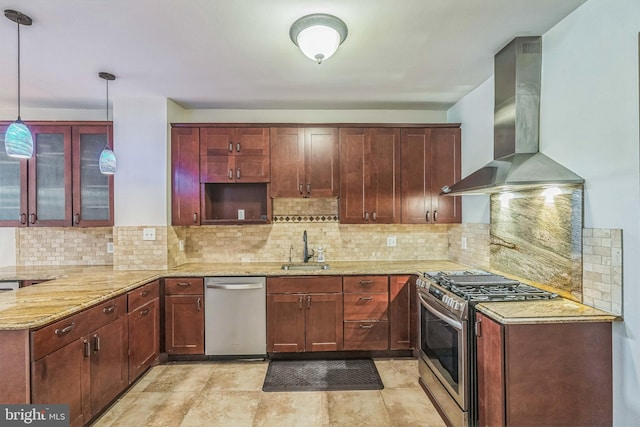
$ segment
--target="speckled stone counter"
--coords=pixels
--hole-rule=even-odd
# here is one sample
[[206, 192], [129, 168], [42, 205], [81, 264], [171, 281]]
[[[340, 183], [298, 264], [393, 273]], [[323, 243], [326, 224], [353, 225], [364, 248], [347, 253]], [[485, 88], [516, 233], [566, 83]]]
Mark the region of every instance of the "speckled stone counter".
[[504, 324], [559, 323], [588, 322], [611, 322], [620, 319], [609, 313], [573, 301], [560, 297], [549, 300], [497, 302], [482, 303], [477, 305], [475, 309]]
[[0, 268], [0, 280], [50, 280], [43, 283], [0, 294], [0, 330], [17, 330], [37, 328], [119, 295], [153, 280], [164, 277], [197, 276], [220, 276], [337, 275], [386, 274], [416, 274], [423, 271], [464, 269], [469, 267], [446, 260], [436, 261], [362, 262], [340, 262], [330, 263], [330, 270], [281, 270], [281, 263], [204, 263], [185, 264], [170, 270], [134, 271], [114, 271], [111, 266], [63, 267], [17, 267]]

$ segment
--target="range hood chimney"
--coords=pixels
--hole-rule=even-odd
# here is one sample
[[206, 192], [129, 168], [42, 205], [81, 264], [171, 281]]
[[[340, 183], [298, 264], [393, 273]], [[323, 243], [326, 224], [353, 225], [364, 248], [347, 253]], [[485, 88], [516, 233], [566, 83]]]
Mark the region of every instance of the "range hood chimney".
[[542, 37], [516, 37], [495, 56], [494, 64], [495, 84], [494, 132], [494, 160], [451, 186], [443, 187], [441, 195], [486, 194], [540, 187], [582, 184], [584, 179], [543, 154], [539, 152], [539, 130], [542, 48]]

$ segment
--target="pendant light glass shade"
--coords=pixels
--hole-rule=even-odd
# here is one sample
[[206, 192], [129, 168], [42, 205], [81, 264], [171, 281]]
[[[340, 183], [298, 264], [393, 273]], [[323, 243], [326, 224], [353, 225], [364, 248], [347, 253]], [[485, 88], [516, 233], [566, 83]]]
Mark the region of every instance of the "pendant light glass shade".
[[320, 63], [329, 58], [335, 53], [340, 45], [347, 38], [348, 30], [346, 24], [341, 20], [334, 16], [326, 14], [311, 14], [303, 17], [294, 22], [290, 29], [290, 38], [301, 50], [305, 56]]
[[[106, 175], [115, 175], [117, 163], [115, 154], [110, 146], [109, 129], [109, 125], [107, 122], [107, 138], [106, 145], [100, 155], [98, 163], [100, 172]], [[114, 80], [117, 78], [112, 74], [104, 72], [100, 72], [98, 76], [106, 81], [106, 118], [108, 123], [109, 117], [108, 103], [109, 93], [108, 88], [110, 80]]]
[[32, 135], [27, 126], [19, 119], [9, 126], [5, 134], [5, 149], [8, 156], [16, 158], [28, 158], [32, 157], [34, 148]]
[[5, 149], [6, 153], [9, 157], [20, 158], [28, 158], [32, 157], [34, 148], [33, 139], [30, 131], [21, 119], [20, 114], [20, 88], [21, 84], [20, 75], [20, 25], [24, 25], [28, 26], [32, 25], [32, 18], [17, 11], [6, 9], [4, 12], [6, 18], [17, 23], [17, 35], [18, 47], [17, 51], [18, 85], [18, 116], [16, 121], [10, 125], [5, 134]]

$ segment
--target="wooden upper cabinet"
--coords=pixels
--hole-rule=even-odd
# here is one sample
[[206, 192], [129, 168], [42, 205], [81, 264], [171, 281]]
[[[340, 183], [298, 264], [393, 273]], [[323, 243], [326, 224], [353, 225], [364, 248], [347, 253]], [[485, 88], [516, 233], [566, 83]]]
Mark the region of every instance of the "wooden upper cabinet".
[[357, 224], [370, 223], [400, 223], [400, 129], [394, 128], [341, 128], [340, 136], [340, 222]]
[[200, 176], [199, 169], [200, 163], [199, 159], [200, 149], [200, 128], [173, 128], [171, 145], [172, 221], [172, 225], [200, 225]]
[[402, 222], [414, 224], [429, 223], [461, 223], [461, 196], [440, 196], [441, 188], [445, 185], [449, 185], [460, 180], [461, 149], [460, 134], [460, 128], [410, 128], [402, 130], [401, 154], [402, 160], [402, 176], [401, 180], [402, 202]]
[[334, 128], [271, 128], [271, 197], [337, 197], [339, 193], [338, 136], [338, 130]]
[[27, 159], [12, 158], [7, 155], [4, 143], [5, 139], [5, 134], [8, 127], [9, 126], [0, 126], [0, 226], [18, 227], [23, 226], [27, 226], [28, 222], [27, 187]]
[[200, 128], [200, 182], [218, 183], [233, 182], [243, 182], [247, 183], [270, 182], [269, 160], [270, 156], [269, 129], [249, 127], [243, 128], [213, 128]]
[[108, 133], [106, 126], [73, 126], [72, 131], [72, 153], [73, 203], [72, 210], [74, 226], [94, 227], [99, 226], [112, 226], [114, 222], [113, 207], [113, 175], [105, 175], [100, 172], [98, 160], [107, 143], [107, 133], [110, 137], [112, 146], [112, 131]]

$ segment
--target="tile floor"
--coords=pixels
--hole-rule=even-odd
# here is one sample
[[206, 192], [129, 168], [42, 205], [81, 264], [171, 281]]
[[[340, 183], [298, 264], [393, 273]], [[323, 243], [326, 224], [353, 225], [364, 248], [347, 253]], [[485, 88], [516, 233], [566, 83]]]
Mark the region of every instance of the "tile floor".
[[292, 392], [265, 393], [261, 391], [268, 362], [218, 362], [172, 363], [152, 368], [125, 394], [108, 409], [92, 426], [98, 427], [193, 426], [256, 427], [260, 426], [287, 427], [339, 426], [394, 427], [445, 427], [444, 423], [418, 384], [417, 361], [412, 359], [383, 359], [375, 362], [385, 387], [378, 391]]

